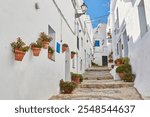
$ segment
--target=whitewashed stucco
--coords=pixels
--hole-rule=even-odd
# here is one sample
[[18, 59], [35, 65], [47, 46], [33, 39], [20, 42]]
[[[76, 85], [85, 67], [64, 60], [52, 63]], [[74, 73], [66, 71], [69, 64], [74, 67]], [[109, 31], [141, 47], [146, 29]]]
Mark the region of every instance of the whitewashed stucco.
[[[141, 93], [143, 97], [150, 97], [150, 86], [149, 88], [150, 81], [149, 76], [150, 70], [149, 65], [150, 67], [150, 61], [149, 63], [150, 56], [149, 54], [150, 50], [149, 48], [150, 42], [149, 38], [150, 34], [150, 12], [149, 7], [150, 1], [148, 0], [144, 0], [145, 11], [146, 15], [147, 27], [147, 32], [142, 36], [140, 33], [140, 26], [139, 19], [138, 6], [141, 0], [135, 0], [135, 2], [133, 5], [132, 0], [126, 1], [125, 0], [123, 1], [117, 0], [116, 5], [114, 5], [115, 10], [113, 11], [115, 19], [116, 22], [116, 10], [118, 7], [119, 15], [119, 26], [121, 30], [122, 24], [125, 24], [125, 28], [129, 39], [128, 44], [128, 53], [134, 74], [136, 74], [135, 85], [135, 86], [140, 93]], [[115, 0], [111, 0], [111, 4], [115, 3]], [[113, 48], [116, 48], [116, 45], [113, 45]], [[122, 35], [122, 33], [120, 30], [119, 34]], [[112, 16], [110, 20], [113, 20]], [[113, 38], [114, 40], [116, 39], [114, 38]], [[117, 50], [115, 49], [114, 49], [115, 51]], [[117, 44], [117, 39], [116, 42]], [[115, 23], [114, 21], [113, 23]], [[117, 59], [117, 56], [116, 57]]]
[[[1, 52], [0, 63], [0, 71], [1, 69], [0, 76], [0, 99], [47, 99], [51, 96], [59, 93], [59, 83], [60, 79], [65, 79], [65, 53], [60, 52], [60, 53], [55, 52], [55, 61], [52, 61], [47, 58], [47, 49], [42, 49], [39, 57], [34, 57], [31, 50], [27, 52], [22, 62], [14, 61], [14, 55], [11, 48], [10, 43], [16, 40], [17, 37], [21, 37], [25, 43], [29, 45], [29, 44], [36, 41], [38, 37], [40, 32], [44, 32], [48, 33], [48, 25], [50, 25], [56, 33], [56, 38], [55, 43], [58, 42], [61, 44], [66, 42], [69, 46], [69, 52], [77, 50], [76, 46], [77, 42], [76, 40], [76, 36], [73, 31], [74, 31], [74, 26], [75, 17], [74, 19], [75, 10], [70, 0], [67, 0], [65, 4], [63, 0], [54, 0], [60, 9], [66, 20], [64, 20], [55, 5], [53, 0], [25, 0], [27, 1], [19, 0], [6, 0], [0, 3], [0, 14], [1, 18], [0, 23], [0, 41], [1, 45], [0, 48]], [[35, 4], [37, 1], [39, 5], [39, 9], [35, 9]], [[67, 20], [68, 26], [66, 23]], [[70, 71], [73, 71], [71, 68]], [[78, 70], [74, 70], [76, 72]], [[71, 66], [71, 59], [70, 64]]]
[[100, 40], [100, 46], [98, 47], [94, 47], [94, 61], [92, 61], [100, 66], [104, 65], [102, 63], [102, 56], [108, 56], [108, 52], [107, 47], [109, 46], [107, 46], [106, 31], [106, 26], [108, 25], [104, 24], [100, 24], [97, 26], [98, 27], [94, 29], [94, 41], [98, 40], [99, 42]]

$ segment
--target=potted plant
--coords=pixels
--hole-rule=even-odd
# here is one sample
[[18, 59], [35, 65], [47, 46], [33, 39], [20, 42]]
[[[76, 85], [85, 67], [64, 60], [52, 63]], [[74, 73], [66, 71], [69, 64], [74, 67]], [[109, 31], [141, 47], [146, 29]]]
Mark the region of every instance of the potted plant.
[[31, 46], [32, 51], [34, 56], [39, 56], [42, 46], [42, 42], [39, 40], [37, 40], [35, 44], [34, 42], [30, 44]]
[[76, 53], [77, 52], [71, 51], [71, 59], [73, 59]]
[[76, 87], [76, 83], [67, 81], [60, 80], [60, 84], [59, 84], [61, 92], [62, 93], [67, 94], [71, 94], [72, 92]]
[[78, 84], [80, 83], [80, 75], [76, 73], [72, 73], [71, 71], [71, 77], [72, 81], [73, 81]]
[[43, 46], [43, 48], [46, 49], [48, 48], [49, 44], [52, 39], [50, 36], [43, 32], [41, 33], [40, 34], [39, 40], [42, 42]]
[[22, 61], [24, 56], [29, 49], [29, 46], [26, 46], [25, 44], [19, 36], [17, 39], [17, 42], [12, 42], [11, 45], [13, 49], [13, 51], [15, 54], [15, 60], [20, 61]]
[[63, 53], [67, 50], [68, 46], [69, 45], [65, 43], [63, 44], [62, 45], [62, 51]]
[[128, 76], [132, 74], [131, 65], [127, 64], [123, 64], [119, 66], [116, 68], [116, 71], [122, 80], [125, 80], [125, 78], [130, 77]]
[[124, 57], [123, 59], [122, 57], [122, 63], [125, 64], [129, 64], [130, 60], [128, 57]]
[[118, 66], [122, 64], [122, 58], [119, 58], [115, 60], [115, 64]]
[[51, 59], [52, 59], [52, 57], [54, 53], [54, 49], [52, 47], [48, 46], [48, 58]]
[[82, 74], [79, 74], [80, 79], [80, 83], [83, 82], [83, 78]]
[[125, 71], [125, 69], [123, 65], [121, 65], [116, 68], [116, 74], [117, 72], [119, 76], [122, 80], [125, 75], [124, 73]]

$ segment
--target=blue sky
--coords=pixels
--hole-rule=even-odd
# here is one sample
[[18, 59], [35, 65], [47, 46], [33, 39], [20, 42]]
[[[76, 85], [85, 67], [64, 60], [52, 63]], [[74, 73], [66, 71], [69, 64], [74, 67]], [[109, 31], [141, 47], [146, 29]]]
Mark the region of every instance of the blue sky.
[[[91, 18], [93, 21], [92, 20], [93, 27], [96, 27], [100, 22], [105, 23], [107, 22], [107, 17], [103, 15], [108, 15], [109, 13], [109, 6], [110, 0], [84, 0], [84, 1], [88, 7], [87, 15], [88, 14], [89, 14]], [[105, 17], [100, 18], [98, 17], [103, 16]]]

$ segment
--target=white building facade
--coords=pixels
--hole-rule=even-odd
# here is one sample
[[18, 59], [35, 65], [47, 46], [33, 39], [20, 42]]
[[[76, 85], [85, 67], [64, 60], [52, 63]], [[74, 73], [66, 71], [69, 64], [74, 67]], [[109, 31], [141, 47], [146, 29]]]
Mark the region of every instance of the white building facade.
[[95, 28], [93, 34], [94, 34], [93, 38], [94, 36], [94, 58], [93, 62], [99, 65], [99, 66], [103, 66], [108, 65], [108, 48], [107, 44], [106, 31], [106, 26], [108, 25], [104, 24], [100, 23], [102, 24], [100, 24]]
[[[83, 23], [87, 16], [83, 14], [80, 18], [75, 18], [76, 8], [75, 4], [82, 5], [83, 1], [79, 0], [77, 1], [69, 0], [65, 0], [65, 2], [61, 0], [29, 0], [25, 1], [15, 0], [6, 0], [0, 3], [0, 9], [1, 20], [0, 25], [0, 44], [1, 42], [0, 50], [2, 51], [0, 59], [0, 70], [1, 68], [0, 76], [0, 99], [47, 99], [53, 95], [59, 94], [59, 82], [62, 78], [66, 81], [71, 81], [70, 72], [83, 73], [86, 68], [90, 67], [91, 63], [92, 46], [92, 42], [88, 43], [87, 44], [86, 40], [91, 40], [92, 36], [85, 36], [91, 34], [88, 30], [93, 30], [92, 29], [92, 25], [88, 27], [89, 24]], [[55, 50], [54, 57], [53, 61], [47, 58], [47, 49], [42, 49], [40, 55], [37, 57], [33, 57], [31, 48], [26, 54], [22, 61], [15, 61], [14, 54], [10, 45], [11, 42], [16, 41], [16, 38], [21, 37], [24, 42], [28, 45], [37, 40], [41, 32], [44, 32], [49, 35], [54, 37], [50, 44]], [[61, 47], [64, 42], [69, 45], [68, 50], [62, 54]], [[70, 55], [71, 51], [78, 52], [72, 60]], [[79, 39], [77, 42], [77, 35], [79, 31]], [[86, 50], [86, 57], [82, 53]], [[89, 29], [85, 30], [84, 25]], [[82, 45], [82, 49], [77, 47]]]
[[140, 93], [141, 93], [143, 97], [148, 98], [150, 97], [150, 88], [149, 86], [150, 82], [149, 75], [150, 71], [149, 67], [150, 63], [149, 61], [150, 57], [149, 53], [150, 49], [149, 48], [150, 42], [149, 38], [150, 34], [150, 12], [149, 7], [150, 1], [148, 0], [111, 0], [110, 9], [110, 27], [112, 36], [113, 54], [114, 59], [121, 57], [129, 57], [133, 72], [136, 76], [135, 81], [135, 86]]

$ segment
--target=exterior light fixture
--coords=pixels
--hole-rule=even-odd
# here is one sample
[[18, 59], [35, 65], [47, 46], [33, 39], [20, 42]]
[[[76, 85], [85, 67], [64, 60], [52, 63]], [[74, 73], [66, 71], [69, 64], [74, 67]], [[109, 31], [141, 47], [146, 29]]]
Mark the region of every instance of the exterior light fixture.
[[81, 5], [82, 13], [77, 13], [75, 14], [75, 18], [79, 18], [80, 16], [85, 14], [87, 10], [87, 5], [84, 3]]

